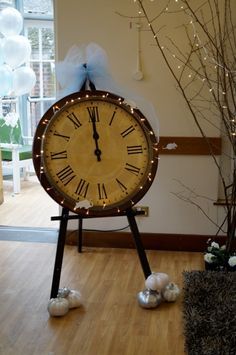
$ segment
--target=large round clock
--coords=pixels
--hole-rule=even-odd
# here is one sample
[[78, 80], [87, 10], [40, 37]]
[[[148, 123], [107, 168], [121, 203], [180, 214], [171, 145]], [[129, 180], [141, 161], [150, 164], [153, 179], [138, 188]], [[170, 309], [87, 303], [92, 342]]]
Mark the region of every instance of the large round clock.
[[142, 198], [151, 185], [156, 173], [158, 161], [156, 137], [148, 121], [140, 111], [131, 107], [124, 99], [107, 92], [94, 90], [74, 93], [60, 100], [51, 107], [40, 120], [35, 134], [33, 146], [33, 159], [36, 173], [42, 185], [47, 192], [56, 202], [72, 211], [81, 215], [100, 216], [119, 214], [130, 208]]

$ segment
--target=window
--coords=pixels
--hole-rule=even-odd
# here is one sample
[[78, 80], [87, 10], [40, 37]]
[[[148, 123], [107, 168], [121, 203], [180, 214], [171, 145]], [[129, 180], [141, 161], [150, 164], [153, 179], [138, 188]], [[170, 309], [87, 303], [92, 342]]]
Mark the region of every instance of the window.
[[[32, 136], [40, 119], [44, 113], [55, 100], [55, 73], [54, 68], [55, 64], [54, 51], [54, 36], [52, 23], [48, 21], [25, 20], [25, 34], [31, 42], [32, 51], [30, 64], [36, 75], [36, 84], [27, 99], [26, 106], [25, 104], [26, 110], [27, 122], [24, 122], [24, 127], [28, 136]], [[24, 107], [24, 100], [23, 105]]]
[[44, 113], [55, 100], [56, 87], [55, 84], [55, 73], [54, 69], [55, 65], [54, 46], [53, 9], [53, 0], [6, 0], [0, 2], [0, 9], [5, 7], [12, 6], [22, 13], [24, 20], [24, 24], [23, 35], [29, 39], [32, 51], [30, 61], [25, 65], [30, 65], [36, 75], [36, 85], [29, 94], [14, 98], [8, 97], [3, 98], [1, 110], [4, 115], [12, 110], [18, 113], [21, 120], [22, 129], [24, 136], [33, 137], [37, 125]]
[[35, 0], [22, 0], [17, 2], [21, 3], [23, 6], [23, 12], [25, 16], [32, 14], [37, 16], [38, 18], [41, 14], [41, 16], [47, 16], [52, 17], [53, 15], [53, 1], [51, 0], [39, 0], [41, 1]]

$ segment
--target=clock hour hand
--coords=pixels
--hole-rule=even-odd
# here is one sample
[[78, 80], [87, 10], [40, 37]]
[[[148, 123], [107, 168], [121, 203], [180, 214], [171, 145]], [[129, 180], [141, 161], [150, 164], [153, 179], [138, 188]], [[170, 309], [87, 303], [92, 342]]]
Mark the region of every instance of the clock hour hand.
[[93, 138], [95, 142], [95, 148], [94, 153], [97, 158], [97, 161], [101, 161], [101, 155], [102, 153], [99, 147], [98, 141], [99, 139], [99, 135], [97, 131], [96, 124], [96, 118], [95, 114], [91, 114], [90, 116], [92, 124], [93, 130]]

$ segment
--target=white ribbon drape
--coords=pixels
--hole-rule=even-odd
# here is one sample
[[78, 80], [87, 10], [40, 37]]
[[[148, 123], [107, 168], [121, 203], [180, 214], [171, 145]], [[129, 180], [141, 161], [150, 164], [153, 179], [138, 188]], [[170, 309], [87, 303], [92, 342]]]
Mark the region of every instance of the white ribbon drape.
[[143, 98], [130, 92], [116, 84], [116, 83], [110, 74], [108, 68], [108, 61], [106, 52], [101, 47], [94, 43], [91, 43], [86, 46], [79, 46], [75, 45], [70, 48], [64, 60], [56, 63], [56, 77], [60, 85], [61, 89], [59, 93], [60, 98], [80, 90], [85, 82], [92, 82], [97, 90], [108, 91], [124, 98], [131, 106], [136, 107], [145, 115], [152, 127], [157, 137], [159, 136], [159, 130], [158, 119], [153, 105]]

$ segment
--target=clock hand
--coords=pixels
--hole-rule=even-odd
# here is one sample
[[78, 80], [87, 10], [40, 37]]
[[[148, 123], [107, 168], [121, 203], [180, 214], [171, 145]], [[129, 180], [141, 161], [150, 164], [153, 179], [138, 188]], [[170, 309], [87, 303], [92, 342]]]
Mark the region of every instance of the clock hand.
[[100, 149], [99, 148], [98, 142], [99, 138], [99, 135], [97, 131], [96, 124], [96, 119], [95, 114], [90, 115], [93, 129], [93, 138], [95, 142], [95, 145], [96, 149], [94, 151], [95, 156], [97, 157], [97, 161], [101, 161], [101, 155], [102, 153]]

